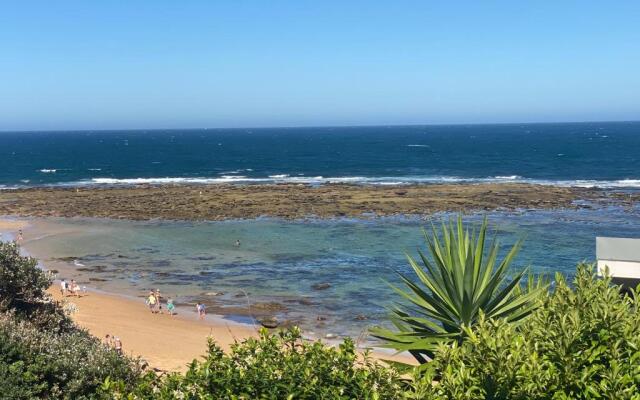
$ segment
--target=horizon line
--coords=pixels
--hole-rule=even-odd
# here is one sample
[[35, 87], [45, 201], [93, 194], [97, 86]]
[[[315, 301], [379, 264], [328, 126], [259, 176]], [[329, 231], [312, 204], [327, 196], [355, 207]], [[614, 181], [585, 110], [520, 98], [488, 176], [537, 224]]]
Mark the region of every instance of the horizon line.
[[539, 125], [562, 124], [579, 124], [602, 123], [640, 123], [640, 120], [596, 120], [574, 121], [552, 121], [548, 122], [538, 121], [510, 122], [488, 122], [454, 123], [419, 123], [397, 124], [393, 123], [389, 124], [363, 124], [341, 125], [285, 125], [263, 126], [227, 127], [191, 127], [169, 128], [129, 128], [65, 129], [20, 129], [16, 130], [8, 129], [0, 129], [0, 133], [10, 133], [63, 132], [112, 132], [135, 131], [167, 131], [190, 130], [223, 130], [274, 129], [309, 129], [332, 128], [342, 128], [393, 127], [412, 127], [431, 126], [435, 127], [442, 126], [477, 126], [500, 125]]

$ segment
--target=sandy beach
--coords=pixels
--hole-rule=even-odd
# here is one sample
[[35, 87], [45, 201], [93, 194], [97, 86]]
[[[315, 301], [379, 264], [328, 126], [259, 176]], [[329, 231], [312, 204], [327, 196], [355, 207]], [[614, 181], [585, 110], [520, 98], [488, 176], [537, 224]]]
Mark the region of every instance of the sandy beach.
[[183, 310], [180, 315], [159, 314], [152, 314], [142, 301], [136, 301], [110, 294], [91, 292], [82, 297], [62, 297], [57, 285], [53, 285], [49, 292], [56, 300], [61, 300], [74, 305], [77, 311], [72, 314], [74, 321], [80, 326], [85, 328], [96, 337], [103, 338], [107, 334], [118, 336], [122, 340], [125, 353], [135, 357], [140, 356], [154, 368], [169, 371], [184, 370], [189, 362], [204, 355], [207, 347], [207, 339], [210, 335], [226, 352], [234, 341], [257, 335], [257, 331], [248, 326], [237, 324], [198, 320], [195, 312], [185, 315]]

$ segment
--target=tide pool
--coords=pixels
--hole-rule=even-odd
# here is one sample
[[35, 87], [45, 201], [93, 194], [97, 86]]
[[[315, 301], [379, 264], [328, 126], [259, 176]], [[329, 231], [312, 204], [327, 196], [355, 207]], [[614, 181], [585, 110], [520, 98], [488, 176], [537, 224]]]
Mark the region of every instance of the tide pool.
[[[371, 325], [386, 323], [386, 308], [398, 299], [386, 282], [399, 283], [394, 271], [410, 273], [405, 253], [417, 256], [417, 248], [424, 248], [422, 229], [430, 226], [430, 221], [397, 217], [393, 218], [284, 221], [269, 219], [204, 222], [154, 221], [144, 222], [86, 219], [35, 219], [25, 233], [26, 247], [46, 265], [64, 265], [60, 275], [78, 280], [89, 287], [134, 296], [143, 294], [150, 288], [157, 288], [181, 304], [205, 299], [212, 309], [233, 319], [248, 320], [233, 311], [251, 304], [270, 304], [270, 313], [300, 324], [311, 337], [329, 334], [358, 336]], [[592, 209], [509, 212], [494, 212], [487, 214], [493, 232], [505, 252], [520, 238], [526, 241], [514, 264], [515, 270], [530, 266], [533, 272], [550, 274], [558, 272], [571, 276], [578, 262], [595, 260], [595, 236], [640, 237], [640, 208], [609, 207]], [[479, 224], [484, 214], [475, 214], [464, 217], [471, 223]], [[437, 224], [451, 215], [438, 213], [430, 220]]]

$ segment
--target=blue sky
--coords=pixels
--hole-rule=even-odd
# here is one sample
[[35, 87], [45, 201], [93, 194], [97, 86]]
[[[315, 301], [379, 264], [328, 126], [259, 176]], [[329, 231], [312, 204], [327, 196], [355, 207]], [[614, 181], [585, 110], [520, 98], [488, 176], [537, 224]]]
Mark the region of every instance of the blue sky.
[[158, 1], [26, 1], [3, 3], [0, 18], [0, 130], [286, 126], [609, 120], [640, 120], [640, 1], [539, 1], [523, 2], [333, 1]]

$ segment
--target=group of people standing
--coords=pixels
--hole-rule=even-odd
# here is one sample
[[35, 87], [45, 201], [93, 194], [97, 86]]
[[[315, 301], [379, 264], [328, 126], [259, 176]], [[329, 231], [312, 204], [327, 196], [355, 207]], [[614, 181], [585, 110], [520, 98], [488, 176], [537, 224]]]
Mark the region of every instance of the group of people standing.
[[122, 354], [122, 342], [120, 338], [116, 336], [113, 336], [109, 334], [106, 334], [105, 338], [103, 340], [103, 344], [109, 348], [113, 348], [117, 353]]
[[[162, 296], [159, 289], [154, 290], [156, 291], [151, 290], [148, 295], [146, 299], [146, 303], [152, 313], [157, 313], [164, 314], [162, 306]], [[175, 306], [172, 299], [168, 298], [166, 302], [166, 308], [170, 316], [171, 315], [175, 315]]]
[[62, 297], [69, 295], [79, 297], [81, 297], [81, 292], [85, 293], [87, 288], [83, 287], [82, 290], [75, 280], [72, 279], [69, 283], [63, 278], [60, 283], [60, 289]]

